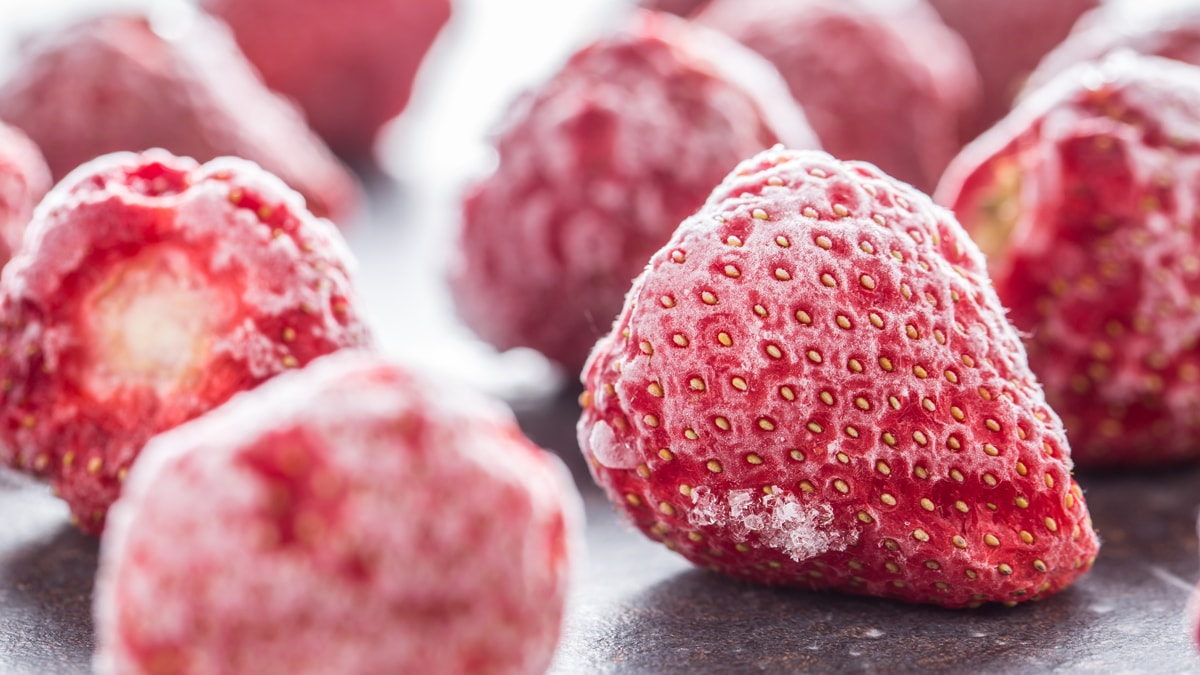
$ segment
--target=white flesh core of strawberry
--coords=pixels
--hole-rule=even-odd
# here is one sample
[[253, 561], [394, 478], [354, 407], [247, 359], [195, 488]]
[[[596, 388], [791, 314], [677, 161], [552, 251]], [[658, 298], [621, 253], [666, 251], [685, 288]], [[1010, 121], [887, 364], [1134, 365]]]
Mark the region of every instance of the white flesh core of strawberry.
[[149, 386], [162, 394], [182, 388], [192, 388], [198, 381], [211, 348], [212, 336], [227, 314], [228, 303], [206, 283], [206, 275], [193, 267], [183, 252], [170, 249], [160, 249], [146, 252], [114, 268], [106, 280], [97, 287], [84, 304], [86, 334], [90, 340], [90, 389], [99, 395], [126, 386]]

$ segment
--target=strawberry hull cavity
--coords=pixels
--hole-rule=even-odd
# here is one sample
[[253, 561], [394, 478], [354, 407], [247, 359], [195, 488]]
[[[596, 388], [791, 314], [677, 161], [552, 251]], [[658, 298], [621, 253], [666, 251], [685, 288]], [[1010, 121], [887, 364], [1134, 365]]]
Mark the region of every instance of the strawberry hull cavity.
[[198, 14], [163, 38], [145, 17], [119, 14], [99, 16], [56, 31], [39, 34], [26, 43], [12, 76], [0, 87], [0, 118], [23, 130], [39, 145], [56, 181], [85, 162], [105, 153], [160, 148], [203, 161], [225, 155], [242, 157], [262, 165], [305, 196], [312, 213], [342, 221], [356, 212], [361, 196], [357, 181], [308, 127], [294, 105], [267, 89], [219, 22]]
[[343, 0], [335, 4], [321, 0], [203, 0], [200, 5], [228, 23], [245, 53], [269, 86], [298, 102], [312, 126], [340, 155], [356, 159], [368, 157], [379, 128], [406, 108], [420, 64], [452, 12], [450, 0]]
[[337, 673], [536, 673], [547, 669], [559, 636], [570, 571], [580, 552], [582, 508], [570, 477], [558, 460], [529, 443], [503, 406], [414, 377], [398, 367], [361, 353], [344, 352], [280, 377], [191, 422], [154, 438], [132, 473], [103, 538], [95, 604], [98, 673], [126, 675], [177, 672], [203, 675]]
[[1114, 467], [1171, 463], [1200, 457], [1200, 327], [1196, 322], [1200, 284], [1200, 244], [1194, 228], [1200, 169], [1200, 70], [1176, 62], [1128, 53], [1069, 71], [1028, 97], [1008, 118], [971, 146], [951, 165], [938, 192], [938, 201], [951, 207], [990, 257], [996, 289], [1018, 327], [1026, 332], [1030, 362], [1044, 384], [1049, 401], [1062, 416], [1080, 467]]
[[842, 163], [823, 153], [775, 149], [742, 163], [653, 258], [632, 289], [612, 332], [597, 344], [584, 371], [579, 441], [596, 480], [642, 532], [705, 568], [767, 584], [831, 589], [955, 607], [1036, 599], [1058, 591], [1089, 569], [1098, 545], [1079, 488], [1071, 478], [1068, 442], [988, 281], [981, 255], [952, 216], [923, 195], [864, 163]]
[[6, 262], [19, 246], [26, 226], [36, 205], [51, 187], [51, 176], [45, 161], [36, 145], [17, 129], [0, 123], [0, 265]]
[[936, 14], [922, 1], [884, 11], [855, 0], [715, 0], [696, 16], [696, 21], [725, 32], [768, 59], [779, 69], [813, 126], [823, 148], [841, 159], [871, 161], [892, 175], [926, 190], [932, 189], [942, 170], [959, 149], [958, 128], [973, 110], [978, 91], [970, 56], [961, 39], [938, 20]]
[[128, 469], [147, 438], [206, 411], [235, 393], [336, 349], [367, 344], [367, 332], [354, 310], [349, 277], [352, 257], [333, 225], [306, 212], [300, 196], [250, 162], [226, 158], [203, 165], [157, 150], [138, 155], [124, 153], [102, 157], [78, 169], [53, 189], [36, 211], [23, 245], [0, 279], [0, 381], [4, 382], [0, 410], [0, 460], [51, 480], [83, 530], [97, 533]]
[[518, 102], [498, 140], [499, 165], [493, 174], [473, 187], [464, 201], [459, 258], [451, 275], [459, 314], [480, 336], [502, 349], [530, 346], [574, 372], [580, 368], [592, 344], [611, 324], [630, 282], [681, 219], [695, 211], [722, 176], [743, 158], [780, 141], [811, 148], [817, 144], [800, 110], [769, 63], [724, 36], [664, 14], [637, 11], [626, 29], [582, 49], [536, 93]]

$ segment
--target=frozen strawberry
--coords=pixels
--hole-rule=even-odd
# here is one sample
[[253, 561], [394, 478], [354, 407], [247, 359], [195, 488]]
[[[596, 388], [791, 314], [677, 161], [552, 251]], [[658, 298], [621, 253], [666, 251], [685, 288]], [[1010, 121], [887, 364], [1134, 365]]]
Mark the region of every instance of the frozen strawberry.
[[708, 4], [710, 0], [642, 0], [638, 3], [640, 7], [649, 10], [667, 12], [678, 16], [685, 17], [691, 16]]
[[1059, 419], [1046, 403], [1015, 331], [989, 284], [982, 256], [952, 216], [920, 193], [866, 163], [840, 162], [822, 152], [768, 151], [742, 163], [654, 257], [634, 285], [612, 332], [598, 343], [584, 371], [579, 441], [596, 481], [642, 532], [703, 567], [765, 584], [831, 589], [953, 607], [1037, 599], [1060, 590], [1089, 569], [1098, 545], [1080, 490], [1070, 475], [1070, 450]]
[[34, 207], [51, 187], [50, 172], [38, 148], [23, 133], [0, 122], [0, 265], [4, 265], [19, 246], [26, 226], [32, 214]]
[[294, 105], [267, 90], [221, 24], [200, 14], [187, 23], [171, 25], [170, 38], [159, 34], [145, 17], [132, 15], [103, 15], [54, 31], [45, 32], [29, 41], [13, 74], [0, 88], [0, 118], [24, 130], [41, 148], [56, 180], [91, 158], [114, 151], [138, 151], [158, 147], [203, 161], [225, 155], [238, 156], [257, 162], [304, 195], [312, 212], [342, 221], [354, 212], [360, 199], [358, 182], [308, 127]]
[[720, 29], [766, 57], [780, 70], [813, 126], [823, 147], [838, 158], [871, 161], [892, 175], [924, 189], [932, 189], [940, 173], [959, 148], [959, 127], [975, 102], [977, 82], [966, 47], [958, 36], [944, 26], [922, 0], [884, 11], [854, 0], [716, 0], [697, 16], [697, 21]]
[[1060, 73], [1081, 62], [1101, 59], [1107, 55], [1127, 48], [1143, 54], [1170, 58], [1194, 65], [1200, 65], [1200, 5], [1183, 5], [1167, 10], [1133, 12], [1121, 11], [1115, 6], [1108, 5], [1088, 13], [1078, 21], [1068, 38], [1044, 57], [1027, 81], [1024, 91], [1030, 92], [1045, 84]]
[[451, 274], [460, 315], [478, 334], [503, 350], [521, 345], [534, 348], [576, 373], [596, 340], [611, 325], [631, 280], [682, 219], [696, 210], [725, 173], [743, 158], [781, 141], [811, 148], [817, 144], [801, 113], [774, 69], [758, 56], [721, 35], [662, 13], [637, 12], [627, 27], [582, 49], [538, 92], [518, 102], [498, 140], [499, 165], [493, 174], [473, 187], [464, 201], [459, 257]]
[[201, 6], [228, 22], [247, 57], [257, 67], [267, 85], [299, 102], [314, 129], [339, 153], [358, 160], [369, 156], [378, 128], [406, 108], [419, 66], [451, 14], [450, 0], [201, 0]]
[[1160, 464], [1200, 457], [1200, 322], [1200, 236], [1194, 228], [1200, 191], [1200, 70], [1177, 62], [1127, 53], [1067, 72], [1022, 103], [1006, 120], [969, 147], [947, 171], [937, 200], [952, 207], [989, 256], [996, 288], [1017, 327], [1026, 332], [1030, 363], [1044, 383], [1049, 401], [1062, 416], [1080, 466], [1094, 467]]
[[982, 79], [983, 101], [976, 122], [965, 129], [964, 140], [972, 139], [1006, 114], [1025, 79], [1042, 57], [1065, 38], [1078, 18], [1086, 12], [1100, 5], [1101, 0], [929, 0], [946, 24], [964, 37]]
[[84, 532], [99, 532], [129, 467], [149, 437], [205, 412], [238, 392], [336, 349], [367, 344], [369, 338], [353, 304], [349, 276], [352, 257], [333, 225], [306, 212], [301, 197], [255, 165], [228, 157], [202, 165], [158, 150], [139, 155], [124, 153], [102, 157], [78, 169], [56, 186], [37, 209], [23, 245], [0, 279], [0, 461], [50, 479]]
[[374, 357], [349, 352], [322, 358], [299, 372], [286, 374], [193, 421], [152, 439], [133, 473], [104, 536], [96, 591], [97, 671], [102, 674], [267, 675], [417, 673], [541, 673], [548, 667], [559, 635], [570, 569], [578, 560], [583, 508], [563, 465], [524, 438], [509, 413], [496, 404], [416, 377]]

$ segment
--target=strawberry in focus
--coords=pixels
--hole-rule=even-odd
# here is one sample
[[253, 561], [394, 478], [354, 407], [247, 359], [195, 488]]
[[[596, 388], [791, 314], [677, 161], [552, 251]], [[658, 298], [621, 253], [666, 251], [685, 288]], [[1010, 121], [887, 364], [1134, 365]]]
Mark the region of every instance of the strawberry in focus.
[[35, 206], [51, 187], [51, 176], [45, 161], [36, 145], [20, 131], [0, 122], [0, 265], [5, 264], [20, 245], [24, 232]]
[[153, 439], [132, 474], [104, 535], [96, 591], [97, 671], [102, 674], [266, 675], [416, 673], [538, 673], [548, 668], [560, 632], [571, 567], [581, 559], [582, 505], [568, 473], [557, 459], [531, 444], [501, 405], [419, 378], [375, 357], [344, 351], [232, 398], [226, 405]]
[[418, 69], [452, 11], [448, 0], [269, 0], [202, 0], [201, 6], [228, 23], [242, 49], [271, 89], [282, 93], [298, 103], [315, 131], [339, 154], [357, 161], [369, 156], [376, 133], [384, 123], [401, 113], [408, 103]]
[[596, 482], [643, 533], [705, 568], [766, 584], [830, 589], [954, 607], [1038, 599], [1060, 590], [1088, 570], [1099, 546], [1080, 491], [1070, 474], [1070, 451], [1059, 418], [1047, 405], [1016, 333], [991, 289], [980, 253], [951, 215], [920, 193], [864, 163], [840, 162], [823, 153], [776, 149], [747, 160], [725, 179], [699, 212], [685, 221], [635, 282], [612, 332], [598, 343], [586, 366], [578, 438]]
[[368, 344], [369, 337], [355, 310], [349, 274], [354, 260], [333, 225], [306, 212], [301, 197], [252, 163], [227, 157], [202, 165], [158, 150], [138, 155], [122, 153], [99, 158], [72, 173], [49, 193], [36, 211], [22, 247], [0, 276], [0, 461], [51, 480], [83, 531], [100, 532], [106, 511], [142, 446], [151, 436], [205, 412], [240, 391], [328, 352]]
[[933, 188], [940, 173], [959, 149], [959, 128], [974, 113], [978, 85], [968, 50], [960, 38], [945, 26], [923, 0], [885, 10], [857, 0], [715, 0], [696, 16], [695, 21], [721, 30], [767, 58], [779, 69], [812, 125], [823, 148], [839, 158], [873, 162], [889, 174], [927, 191]]
[[141, 151], [158, 147], [203, 161], [226, 155], [241, 157], [258, 163], [304, 195], [312, 212], [342, 223], [357, 211], [361, 198], [359, 183], [310, 129], [294, 105], [267, 89], [236, 46], [226, 27], [211, 18], [198, 13], [160, 35], [157, 24], [140, 15], [111, 14], [96, 16], [66, 27], [37, 34], [25, 43], [12, 75], [0, 87], [0, 118], [24, 131], [40, 147], [56, 181], [79, 165], [100, 155], [118, 151]]
[[1030, 363], [1044, 384], [1049, 401], [1062, 416], [1080, 467], [1110, 467], [1165, 464], [1200, 457], [1200, 244], [1195, 215], [1200, 186], [1200, 70], [1182, 63], [1127, 53], [1070, 70], [1025, 99], [1011, 115], [964, 151], [947, 171], [936, 198], [952, 209], [988, 256], [996, 289], [1017, 327], [1026, 332]]
[[482, 337], [499, 348], [533, 347], [571, 372], [579, 370], [589, 350], [619, 310], [628, 284], [682, 218], [696, 210], [720, 178], [743, 158], [779, 142], [815, 148], [816, 140], [777, 72], [759, 56], [719, 34], [665, 14], [638, 11], [625, 28], [580, 50], [537, 92], [517, 102], [497, 142], [499, 164], [492, 175], [473, 186], [464, 200], [458, 259], [451, 273], [455, 300], [462, 319]]
[[983, 98], [978, 117], [964, 129], [963, 141], [972, 140], [1006, 114], [1025, 79], [1044, 55], [1065, 39], [1080, 16], [1100, 5], [1101, 0], [928, 0], [946, 24], [961, 35], [970, 49], [972, 57], [982, 79]]

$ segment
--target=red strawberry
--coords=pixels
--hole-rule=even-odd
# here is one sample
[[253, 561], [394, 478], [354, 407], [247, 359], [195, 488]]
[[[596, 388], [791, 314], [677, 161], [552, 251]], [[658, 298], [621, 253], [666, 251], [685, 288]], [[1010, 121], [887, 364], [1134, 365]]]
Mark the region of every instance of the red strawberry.
[[990, 256], [996, 289], [1018, 327], [1028, 332], [1029, 361], [1044, 383], [1049, 401], [1063, 417], [1080, 467], [1160, 464], [1200, 456], [1200, 322], [1200, 239], [1194, 227], [1200, 181], [1200, 70], [1180, 63], [1128, 53], [1104, 62], [1070, 71], [1024, 102], [996, 128], [967, 148], [946, 173], [937, 200], [951, 206]]
[[17, 129], [0, 123], [0, 265], [4, 265], [19, 246], [34, 207], [51, 187], [50, 172], [37, 146]]
[[357, 159], [368, 157], [378, 128], [406, 108], [420, 64], [452, 12], [450, 0], [201, 0], [201, 6], [228, 22], [244, 52], [270, 87], [298, 101], [315, 130], [340, 154]]
[[103, 540], [95, 601], [99, 673], [129, 675], [159, 673], [222, 674], [537, 673], [547, 669], [559, 635], [570, 568], [578, 559], [583, 511], [570, 477], [558, 461], [524, 439], [508, 412], [497, 405], [407, 374], [400, 368], [363, 354], [345, 353], [321, 359], [305, 369], [285, 375], [151, 441], [115, 508]]
[[966, 47], [922, 1], [885, 12], [854, 0], [715, 0], [695, 20], [720, 29], [766, 57], [780, 70], [811, 122], [823, 147], [839, 158], [871, 161], [891, 174], [924, 189], [932, 189], [940, 173], [959, 148], [959, 126], [974, 106], [977, 85]]
[[1200, 6], [1182, 5], [1166, 11], [1161, 8], [1156, 11], [1129, 13], [1109, 4], [1090, 12], [1078, 21], [1067, 39], [1043, 58], [1026, 83], [1024, 91], [1029, 92], [1045, 84], [1060, 73], [1081, 62], [1100, 59], [1109, 54], [1125, 49], [1130, 49], [1139, 53], [1169, 58], [1200, 66]]
[[339, 220], [352, 216], [360, 199], [358, 182], [309, 128], [293, 105], [265, 88], [224, 27], [212, 19], [197, 14], [186, 26], [172, 26], [171, 38], [160, 36], [144, 17], [130, 15], [106, 15], [38, 36], [27, 44], [15, 73], [0, 88], [0, 118], [24, 130], [41, 148], [56, 180], [93, 157], [120, 150], [141, 151], [156, 146], [203, 161], [228, 154], [257, 162], [305, 195], [312, 212]]
[[579, 370], [591, 346], [619, 310], [630, 281], [683, 217], [695, 211], [722, 176], [742, 158], [781, 141], [808, 147], [816, 143], [801, 113], [774, 69], [755, 54], [720, 35], [661, 13], [637, 12], [625, 29], [581, 49], [539, 92], [517, 103], [498, 142], [499, 165], [493, 175], [474, 186], [464, 202], [459, 261], [452, 273], [456, 301], [463, 319], [483, 337], [500, 348], [531, 346], [572, 371]]
[[142, 445], [154, 434], [193, 418], [242, 390], [339, 348], [366, 344], [368, 336], [354, 309], [348, 273], [352, 258], [334, 227], [304, 210], [301, 197], [248, 161], [225, 158], [202, 165], [157, 150], [138, 156], [125, 153], [103, 157], [78, 169], [51, 191], [38, 209], [21, 249], [0, 277], [0, 461], [51, 479], [84, 531], [100, 532], [106, 511]]
[[983, 84], [983, 102], [976, 122], [966, 128], [963, 140], [972, 139], [1006, 114], [1024, 80], [1042, 57], [1066, 37], [1077, 19], [1087, 11], [1099, 6], [1101, 0], [929, 0], [947, 25], [962, 35], [969, 47]]
[[1098, 547], [1085, 504], [1070, 472], [1070, 451], [1058, 417], [1046, 404], [1017, 337], [988, 282], [981, 255], [952, 217], [918, 192], [865, 163], [842, 163], [825, 154], [776, 149], [742, 163], [654, 257], [634, 285], [611, 334], [599, 341], [585, 369], [579, 439], [595, 479], [641, 531], [701, 566], [762, 583], [834, 589], [954, 607], [1037, 599], [1062, 589], [1089, 568]]

